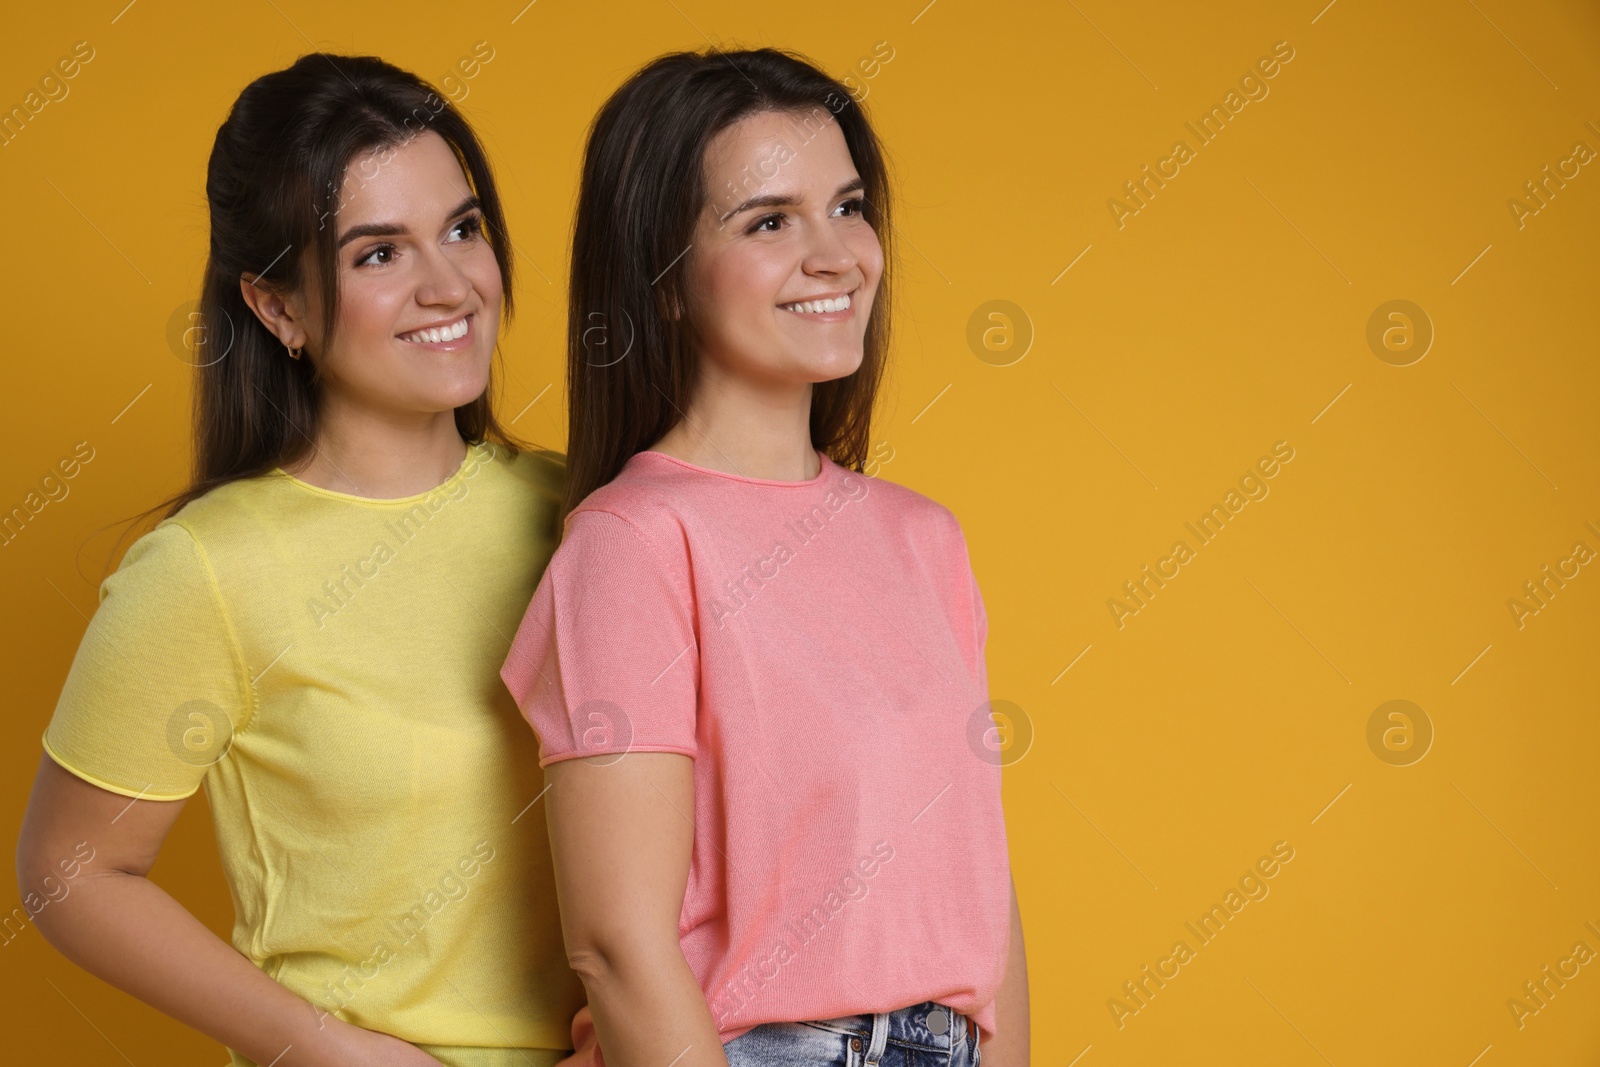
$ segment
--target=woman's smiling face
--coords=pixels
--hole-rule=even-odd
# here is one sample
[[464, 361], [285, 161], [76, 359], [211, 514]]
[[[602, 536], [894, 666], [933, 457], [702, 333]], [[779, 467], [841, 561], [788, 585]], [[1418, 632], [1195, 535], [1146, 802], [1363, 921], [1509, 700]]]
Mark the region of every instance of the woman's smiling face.
[[399, 146], [355, 156], [346, 169], [341, 203], [330, 224], [338, 235], [339, 311], [331, 344], [320, 337], [321, 318], [314, 284], [304, 322], [329, 401], [404, 414], [442, 412], [473, 402], [487, 386], [502, 304], [502, 274], [483, 229], [483, 216], [455, 154], [439, 134], [428, 131]]
[[[726, 373], [778, 382], [813, 383], [849, 376], [861, 365], [866, 327], [884, 264], [879, 237], [862, 214], [861, 181], [839, 126], [823, 108], [808, 114], [766, 112], [750, 115], [717, 134], [707, 148], [703, 164], [708, 200], [698, 219], [687, 259], [685, 291], [689, 324], [700, 357], [714, 361]], [[817, 130], [818, 115], [827, 117]]]

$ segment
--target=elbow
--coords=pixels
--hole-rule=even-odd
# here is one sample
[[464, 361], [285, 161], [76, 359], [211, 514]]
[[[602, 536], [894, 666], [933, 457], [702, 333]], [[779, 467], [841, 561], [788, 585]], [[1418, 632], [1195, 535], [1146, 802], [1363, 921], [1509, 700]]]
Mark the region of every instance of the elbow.
[[94, 871], [87, 866], [95, 857], [95, 850], [84, 842], [64, 859], [42, 844], [42, 838], [25, 832], [20, 839], [15, 857], [15, 869], [21, 905], [0, 916], [7, 944], [29, 925], [36, 927], [43, 938], [59, 950], [72, 938], [71, 932], [83, 912], [83, 908], [63, 906], [69, 898], [92, 892], [106, 877], [124, 874], [114, 869]]
[[32, 914], [27, 908], [30, 880], [29, 873], [32, 867], [24, 840], [18, 846], [14, 859], [15, 875], [20, 906], [10, 908], [0, 913], [0, 946], [7, 945], [14, 941], [32, 920]]
[[60, 945], [56, 919], [63, 909], [51, 906], [65, 899], [71, 889], [51, 872], [51, 868], [19, 850], [16, 862], [16, 876], [20, 903], [0, 915], [0, 937], [6, 945], [18, 937], [30, 926], [35, 927], [46, 941], [59, 949]]
[[567, 950], [567, 964], [583, 982], [586, 988], [592, 988], [605, 982], [616, 970], [614, 962], [608, 954], [595, 948], [585, 947], [574, 947]]
[[[15, 876], [21, 908], [14, 908], [3, 917], [7, 941], [16, 936], [12, 928], [15, 921], [37, 925], [37, 919], [42, 912], [52, 888], [46, 881], [53, 882], [50, 864], [33, 845], [29, 835], [25, 833], [20, 837], [14, 858]], [[24, 915], [16, 914], [20, 909]]]
[[31, 804], [29, 809], [25, 812], [13, 856], [15, 877], [19, 895], [25, 897], [31, 884], [35, 881], [34, 873], [40, 866], [40, 850], [37, 843], [38, 834], [34, 833], [32, 822], [33, 812]]
[[672, 968], [687, 968], [676, 935], [668, 938], [635, 931], [610, 930], [567, 936], [567, 964], [577, 975], [592, 995], [602, 990], [649, 980], [671, 973]]

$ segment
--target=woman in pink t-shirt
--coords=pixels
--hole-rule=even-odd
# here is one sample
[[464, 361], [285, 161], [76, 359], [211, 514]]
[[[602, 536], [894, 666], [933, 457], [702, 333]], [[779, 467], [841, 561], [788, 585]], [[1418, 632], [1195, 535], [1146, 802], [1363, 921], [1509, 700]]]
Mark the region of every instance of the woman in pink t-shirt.
[[568, 957], [587, 988], [590, 1008], [573, 1025], [579, 1053], [623, 1067], [881, 1063], [1020, 1067], [1028, 1062], [1027, 982], [1020, 921], [1010, 874], [984, 657], [987, 620], [960, 526], [951, 511], [913, 490], [861, 473], [869, 460], [871, 411], [887, 355], [889, 190], [882, 152], [861, 108], [846, 88], [794, 55], [765, 50], [667, 54], [638, 71], [602, 107], [588, 138], [574, 239], [569, 316], [569, 474], [564, 531], [500, 673], [539, 738], [548, 787], [544, 797]]

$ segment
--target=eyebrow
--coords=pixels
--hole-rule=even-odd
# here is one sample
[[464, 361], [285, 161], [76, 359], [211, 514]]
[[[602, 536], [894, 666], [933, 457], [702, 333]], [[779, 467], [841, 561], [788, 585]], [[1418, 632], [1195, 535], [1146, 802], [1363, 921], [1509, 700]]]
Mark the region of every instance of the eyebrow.
[[[368, 223], [353, 226], [339, 238], [337, 247], [342, 248], [351, 241], [370, 236], [393, 236], [404, 235], [409, 232], [404, 226], [396, 223]], [[478, 196], [470, 196], [463, 200], [446, 218], [453, 219], [474, 209], [481, 209], [482, 205]]]
[[[740, 213], [752, 209], [766, 207], [780, 207], [791, 206], [799, 202], [791, 196], [775, 194], [767, 194], [751, 197], [720, 217], [719, 222], [723, 222]], [[833, 200], [847, 193], [864, 189], [864, 180], [858, 177], [843, 185], [834, 193]]]

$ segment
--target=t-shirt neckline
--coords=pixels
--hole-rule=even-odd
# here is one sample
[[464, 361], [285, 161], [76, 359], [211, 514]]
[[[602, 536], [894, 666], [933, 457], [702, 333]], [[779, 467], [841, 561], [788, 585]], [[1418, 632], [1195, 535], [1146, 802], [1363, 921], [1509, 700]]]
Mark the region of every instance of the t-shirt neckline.
[[822, 483], [825, 479], [832, 460], [819, 449], [812, 448], [819, 460], [819, 470], [817, 475], [809, 479], [795, 481], [791, 480], [754, 478], [700, 466], [662, 452], [647, 449], [636, 453], [635, 457], [648, 456], [655, 457], [692, 471], [746, 484], [795, 488], [811, 487]]
[[464, 477], [474, 458], [482, 455], [487, 446], [487, 442], [469, 443], [463, 459], [452, 474], [432, 489], [402, 497], [392, 498], [367, 497], [329, 489], [311, 484], [290, 474], [281, 467], [274, 467], [270, 473], [280, 476], [301, 489], [326, 497], [353, 503], [375, 506], [411, 505], [422, 501], [450, 488]]

